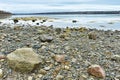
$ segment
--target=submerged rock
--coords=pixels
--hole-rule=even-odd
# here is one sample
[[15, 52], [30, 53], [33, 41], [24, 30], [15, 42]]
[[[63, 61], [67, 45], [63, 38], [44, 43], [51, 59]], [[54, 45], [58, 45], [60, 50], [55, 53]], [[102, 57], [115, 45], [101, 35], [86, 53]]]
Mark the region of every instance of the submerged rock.
[[39, 64], [41, 63], [41, 60], [38, 54], [35, 53], [32, 48], [22, 48], [18, 49], [11, 53], [7, 55], [8, 63], [10, 67], [16, 71], [25, 72], [26, 73], [30, 72], [35, 69], [38, 65]]

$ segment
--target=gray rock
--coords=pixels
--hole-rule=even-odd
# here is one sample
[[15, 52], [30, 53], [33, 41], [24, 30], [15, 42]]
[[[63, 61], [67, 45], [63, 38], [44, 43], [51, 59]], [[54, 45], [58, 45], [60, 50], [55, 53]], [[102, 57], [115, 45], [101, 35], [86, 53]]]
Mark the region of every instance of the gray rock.
[[54, 30], [58, 33], [56, 34], [60, 34], [62, 30], [60, 29], [62, 28], [57, 28]]
[[42, 35], [40, 37], [41, 42], [51, 42], [53, 39], [53, 37], [46, 34]]
[[33, 76], [28, 76], [28, 80], [34, 80]]
[[46, 70], [42, 69], [41, 69], [37, 72], [44, 75], [48, 72]]
[[3, 71], [4, 70], [0, 69], [0, 78], [4, 77], [3, 76]]
[[51, 69], [51, 67], [49, 66], [47, 67], [43, 68], [47, 71]]
[[89, 32], [88, 35], [89, 39], [91, 39], [96, 40], [97, 38], [97, 34], [94, 32]]
[[57, 75], [56, 78], [56, 80], [63, 80], [64, 78], [65, 77], [61, 75]]
[[22, 48], [18, 49], [11, 53], [7, 55], [8, 63], [11, 68], [17, 71], [23, 72], [27, 73], [30, 72], [36, 68], [42, 61], [39, 56], [39, 55], [34, 52], [32, 48]]
[[120, 55], [113, 55], [111, 59], [116, 61], [119, 62], [120, 60]]
[[5, 55], [0, 52], [0, 60], [3, 59], [7, 58], [6, 57]]
[[119, 80], [120, 78], [120, 74], [116, 75], [116, 78]]
[[79, 80], [86, 80], [87, 78], [87, 76], [85, 75], [81, 75]]

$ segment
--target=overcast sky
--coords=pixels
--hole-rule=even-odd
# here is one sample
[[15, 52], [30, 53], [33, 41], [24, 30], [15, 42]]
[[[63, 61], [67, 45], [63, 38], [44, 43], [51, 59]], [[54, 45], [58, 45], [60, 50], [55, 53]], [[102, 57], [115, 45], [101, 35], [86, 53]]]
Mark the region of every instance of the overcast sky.
[[83, 11], [90, 10], [88, 11], [93, 10], [91, 11], [96, 10], [120, 10], [120, 0], [0, 0], [0, 10], [10, 11], [10, 12], [14, 13], [18, 13], [33, 12], [52, 12], [57, 11], [55, 12], [62, 11]]

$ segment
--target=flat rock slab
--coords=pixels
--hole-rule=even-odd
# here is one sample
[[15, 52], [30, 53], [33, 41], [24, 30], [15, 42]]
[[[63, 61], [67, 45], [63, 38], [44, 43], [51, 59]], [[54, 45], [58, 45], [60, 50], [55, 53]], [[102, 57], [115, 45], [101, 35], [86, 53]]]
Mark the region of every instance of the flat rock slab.
[[21, 48], [19, 49], [18, 49], [11, 53], [7, 55], [8, 63], [10, 67], [16, 71], [25, 72], [26, 73], [30, 72], [36, 68], [42, 61], [42, 60], [39, 56], [39, 55], [34, 52], [32, 48]]

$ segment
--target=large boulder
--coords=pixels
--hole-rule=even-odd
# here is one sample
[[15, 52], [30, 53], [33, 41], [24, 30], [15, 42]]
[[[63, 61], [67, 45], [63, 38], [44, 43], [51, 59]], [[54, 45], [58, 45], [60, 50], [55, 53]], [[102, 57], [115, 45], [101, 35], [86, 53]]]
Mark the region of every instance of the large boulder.
[[39, 55], [34, 52], [32, 48], [21, 48], [19, 49], [18, 49], [11, 53], [7, 55], [8, 63], [10, 67], [16, 71], [18, 71], [28, 73], [35, 69], [37, 66], [38, 68], [38, 66], [42, 61], [42, 60], [39, 56]]

